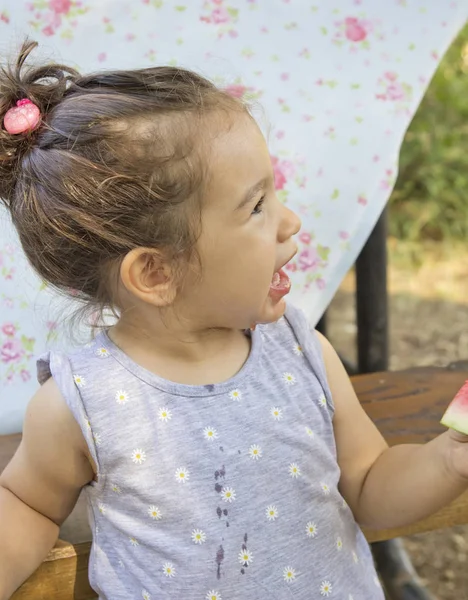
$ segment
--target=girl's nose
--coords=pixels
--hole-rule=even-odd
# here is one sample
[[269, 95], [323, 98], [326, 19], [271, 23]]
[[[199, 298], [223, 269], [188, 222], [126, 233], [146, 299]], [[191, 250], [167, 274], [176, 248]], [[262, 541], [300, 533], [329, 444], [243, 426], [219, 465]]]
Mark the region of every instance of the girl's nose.
[[283, 211], [281, 223], [278, 238], [279, 236], [279, 241], [283, 242], [295, 235], [300, 231], [301, 225], [301, 221], [299, 217], [290, 209], [283, 205]]

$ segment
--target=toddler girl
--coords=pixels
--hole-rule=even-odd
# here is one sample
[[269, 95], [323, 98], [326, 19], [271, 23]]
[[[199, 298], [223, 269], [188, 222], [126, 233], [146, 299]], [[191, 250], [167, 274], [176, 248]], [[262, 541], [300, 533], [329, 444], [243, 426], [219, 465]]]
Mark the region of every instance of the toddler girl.
[[27, 409], [21, 446], [0, 478], [0, 599], [5, 600], [37, 568], [55, 542], [82, 489], [87, 496], [93, 540], [89, 571], [90, 582], [101, 600], [161, 599], [214, 600], [305, 600], [328, 597], [344, 600], [378, 600], [384, 597], [361, 527], [396, 528], [431, 514], [468, 488], [468, 447], [463, 436], [448, 431], [426, 445], [388, 446], [360, 406], [344, 369], [328, 341], [310, 329], [304, 314], [284, 302], [291, 284], [283, 268], [295, 253], [299, 218], [277, 199], [268, 148], [247, 107], [192, 71], [169, 67], [80, 75], [69, 67], [54, 64], [26, 69], [24, 64], [35, 44], [25, 42], [15, 66], [4, 71], [0, 79], [0, 194], [9, 210], [31, 265], [49, 285], [78, 297], [90, 311], [113, 309], [116, 325], [102, 329], [91, 343], [68, 355], [53, 351], [38, 362], [40, 388]]

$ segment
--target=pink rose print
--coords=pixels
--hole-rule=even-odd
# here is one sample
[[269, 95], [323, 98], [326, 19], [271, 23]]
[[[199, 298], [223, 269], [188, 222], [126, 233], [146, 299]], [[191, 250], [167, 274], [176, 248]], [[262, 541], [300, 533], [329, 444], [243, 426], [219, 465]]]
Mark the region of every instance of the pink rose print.
[[282, 156], [274, 155], [270, 156], [273, 169], [275, 187], [278, 199], [283, 203], [287, 203], [289, 194], [294, 192], [294, 186], [297, 188], [305, 188], [307, 183], [307, 177], [305, 173], [306, 162], [305, 158], [297, 154], [290, 157], [289, 153], [281, 149], [278, 153]]
[[46, 36], [50, 37], [55, 35], [60, 31], [61, 37], [67, 40], [73, 39], [73, 29], [77, 24], [77, 18], [85, 14], [90, 9], [85, 6], [87, 0], [35, 0], [28, 5], [29, 10], [34, 14], [34, 18], [30, 23], [35, 29], [39, 30]]
[[412, 99], [413, 91], [412, 86], [406, 83], [400, 81], [397, 72], [389, 71], [384, 73], [382, 77], [378, 79], [378, 84], [381, 91], [376, 94], [376, 99], [380, 100], [393, 102], [396, 110], [408, 110]]
[[53, 27], [51, 26], [47, 26], [42, 29], [42, 33], [46, 36], [49, 37], [54, 35], [55, 31]]
[[237, 22], [239, 10], [231, 7], [223, 0], [206, 0], [204, 6], [205, 14], [200, 17], [201, 21], [218, 27], [218, 39], [221, 39], [226, 34], [232, 37], [237, 37], [237, 32], [233, 25]]
[[230, 16], [226, 9], [227, 8], [221, 7], [220, 8], [214, 9], [211, 14], [211, 22], [215, 23], [216, 24], [226, 23], [230, 21]]
[[25, 369], [22, 369], [20, 373], [20, 376], [23, 382], [26, 382], [30, 380], [31, 379], [31, 375], [29, 371]]
[[358, 198], [358, 203], [362, 205], [362, 206], [366, 206], [368, 202], [366, 197], [364, 195], [360, 195]]
[[0, 330], [0, 379], [10, 383], [14, 382], [16, 378], [23, 382], [28, 381], [31, 377], [29, 366], [29, 362], [33, 355], [35, 342], [34, 338], [29, 338], [24, 335], [18, 337], [18, 327], [11, 323], [5, 323]]
[[247, 102], [258, 99], [263, 93], [259, 90], [258, 90], [251, 86], [247, 86], [237, 81], [224, 87], [224, 91], [233, 97], [240, 99]]
[[312, 240], [310, 233], [306, 232], [301, 232], [298, 237], [299, 241], [306, 245], [310, 244], [310, 243]]
[[280, 160], [277, 156], [272, 156], [271, 159], [273, 167], [274, 174], [275, 186], [276, 190], [283, 190], [289, 179], [294, 176], [295, 172], [295, 168], [292, 162], [288, 160]]
[[301, 271], [314, 271], [319, 267], [320, 263], [320, 258], [315, 248], [311, 247], [307, 247], [301, 252], [298, 257], [298, 265]]
[[375, 20], [371, 21], [370, 20], [353, 16], [347, 16], [344, 20], [335, 22], [336, 30], [333, 39], [334, 44], [338, 46], [347, 46], [351, 52], [356, 52], [359, 48], [370, 49], [369, 38], [370, 34], [374, 34], [374, 38], [380, 22]]
[[380, 185], [381, 189], [387, 190], [391, 190], [393, 187], [395, 183], [396, 178], [394, 173], [392, 169], [386, 169], [384, 178], [381, 180]]
[[18, 340], [12, 339], [14, 340], [9, 340], [4, 343], [0, 350], [0, 360], [4, 363], [9, 363], [18, 361], [22, 358], [23, 354], [22, 346]]
[[355, 42], [359, 42], [364, 40], [367, 36], [367, 31], [364, 25], [364, 21], [360, 21], [359, 19], [353, 17], [349, 17], [345, 19], [345, 35], [348, 40]]
[[275, 190], [281, 190], [284, 188], [287, 181], [285, 176], [284, 174], [274, 161], [273, 163], [274, 173]]
[[323, 290], [326, 286], [326, 283], [324, 279], [323, 278], [319, 278], [316, 280], [316, 284], [319, 290]]
[[14, 336], [16, 332], [16, 328], [13, 324], [9, 323], [7, 323], [2, 326], [2, 332], [8, 337], [12, 337]]
[[65, 14], [69, 12], [72, 6], [72, 4], [71, 0], [50, 0], [49, 2], [49, 6], [51, 10], [58, 14]]
[[303, 290], [306, 293], [314, 283], [320, 289], [325, 288], [325, 280], [323, 276], [323, 271], [328, 265], [328, 260], [330, 249], [319, 244], [315, 246], [311, 244], [314, 238], [313, 232], [302, 231], [298, 237], [298, 241], [305, 246], [300, 251], [296, 258], [291, 261], [286, 267], [287, 271], [295, 272], [299, 271], [305, 274], [305, 284]]

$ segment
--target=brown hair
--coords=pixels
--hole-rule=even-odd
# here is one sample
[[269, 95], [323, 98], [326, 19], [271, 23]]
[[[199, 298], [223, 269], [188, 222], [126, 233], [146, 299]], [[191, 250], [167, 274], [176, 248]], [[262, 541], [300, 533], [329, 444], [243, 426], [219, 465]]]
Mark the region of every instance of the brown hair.
[[74, 69], [57, 63], [25, 69], [25, 63], [37, 43], [26, 40], [14, 65], [0, 71], [0, 121], [17, 100], [26, 97], [38, 106], [42, 115], [42, 123], [37, 130], [27, 134], [12, 135], [0, 128], [0, 195], [10, 212], [24, 251], [32, 266], [45, 281], [62, 291], [74, 290], [74, 295], [95, 307], [115, 306], [115, 298], [112, 281], [124, 256], [136, 247], [160, 248], [174, 257], [189, 256], [193, 249], [197, 233], [190, 215], [194, 215], [203, 184], [203, 169], [193, 140], [200, 130], [200, 119], [220, 108], [244, 110], [243, 105], [199, 75], [184, 69], [165, 66], [129, 71], [103, 72], [82, 76]]

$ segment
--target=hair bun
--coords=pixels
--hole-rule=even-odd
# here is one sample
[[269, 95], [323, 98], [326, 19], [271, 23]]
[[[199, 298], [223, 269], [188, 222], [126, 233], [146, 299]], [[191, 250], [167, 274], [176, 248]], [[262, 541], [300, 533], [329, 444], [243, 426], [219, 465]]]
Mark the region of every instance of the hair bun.
[[[34, 147], [35, 139], [44, 123], [47, 115], [63, 98], [67, 91], [70, 82], [74, 81], [79, 75], [75, 70], [60, 64], [53, 64], [27, 67], [25, 64], [32, 51], [38, 46], [37, 42], [26, 39], [23, 44], [15, 61], [0, 68], [0, 198], [9, 207], [14, 193], [15, 185], [21, 170], [21, 161], [25, 154]], [[16, 106], [19, 100], [28, 99], [37, 107], [42, 117], [41, 125], [23, 133], [15, 134], [10, 133], [5, 129], [4, 120], [8, 111]]]

